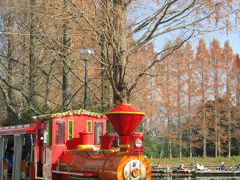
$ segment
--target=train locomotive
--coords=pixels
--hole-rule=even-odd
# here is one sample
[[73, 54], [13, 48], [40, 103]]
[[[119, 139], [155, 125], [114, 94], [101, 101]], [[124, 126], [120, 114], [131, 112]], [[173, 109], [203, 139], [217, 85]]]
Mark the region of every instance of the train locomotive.
[[[149, 161], [143, 154], [144, 146], [143, 142], [144, 138], [142, 133], [135, 132], [136, 128], [143, 118], [144, 113], [129, 104], [121, 104], [106, 112], [105, 115], [89, 112], [84, 110], [72, 111], [48, 115], [43, 115], [35, 117], [35, 123], [27, 125], [22, 125], [0, 128], [0, 156], [3, 157], [9, 149], [13, 149], [13, 163], [11, 172], [11, 176], [13, 180], [26, 179], [64, 180], [73, 179], [128, 180], [147, 179], [151, 179], [151, 167]], [[0, 173], [1, 179], [5, 180], [9, 175], [9, 167], [3, 164], [8, 160], [2, 160], [0, 164]], [[117, 133], [106, 133], [107, 120], [108, 119]], [[12, 138], [14, 143], [10, 144]], [[23, 157], [29, 157], [24, 159]]]

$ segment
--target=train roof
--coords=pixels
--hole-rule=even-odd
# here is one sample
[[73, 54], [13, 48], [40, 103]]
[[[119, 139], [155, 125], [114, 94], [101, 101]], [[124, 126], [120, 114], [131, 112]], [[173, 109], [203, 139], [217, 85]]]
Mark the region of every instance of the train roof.
[[75, 115], [83, 115], [92, 116], [98, 118], [104, 118], [104, 119], [106, 118], [103, 114], [99, 113], [92, 112], [82, 109], [78, 109], [80, 110], [72, 110], [64, 112], [58, 113], [49, 114], [45, 114], [37, 116], [33, 116], [33, 120], [45, 120], [58, 117], [72, 116]]
[[35, 132], [36, 126], [35, 122], [34, 124], [28, 124], [20, 125], [8, 126], [0, 127], [0, 135], [6, 135], [21, 134], [34, 134]]

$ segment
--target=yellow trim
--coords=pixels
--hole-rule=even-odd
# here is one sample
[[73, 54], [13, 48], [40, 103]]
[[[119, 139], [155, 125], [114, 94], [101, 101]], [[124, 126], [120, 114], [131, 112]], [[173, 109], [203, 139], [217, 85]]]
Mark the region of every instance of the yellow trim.
[[132, 114], [141, 115], [145, 115], [145, 113], [143, 112], [124, 112], [120, 111], [122, 112], [107, 112], [104, 114]]
[[130, 144], [120, 144], [119, 147], [122, 148], [130, 148]]
[[78, 150], [83, 150], [90, 149], [96, 147], [93, 145], [78, 145]]
[[[93, 121], [91, 120], [86, 120], [86, 132], [93, 132]], [[89, 129], [89, 123], [88, 125], [89, 121], [91, 124]]]
[[[69, 140], [73, 139], [74, 137], [74, 120], [70, 119], [72, 120], [68, 120], [68, 140]], [[72, 128], [72, 132], [71, 137], [73, 138], [70, 139], [70, 133], [69, 135], [70, 130], [69, 126], [70, 124], [71, 122]]]

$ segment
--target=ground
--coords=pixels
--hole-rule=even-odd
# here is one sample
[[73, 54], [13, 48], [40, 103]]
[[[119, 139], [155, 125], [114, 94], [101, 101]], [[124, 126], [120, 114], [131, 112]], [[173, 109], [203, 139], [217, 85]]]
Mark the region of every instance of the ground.
[[226, 168], [230, 170], [230, 169], [234, 169], [239, 163], [240, 165], [240, 156], [234, 156], [229, 158], [225, 157], [213, 158], [214, 157], [198, 158], [181, 158], [183, 159], [178, 158], [174, 158], [170, 159], [166, 158], [158, 159], [150, 159], [151, 162], [153, 166], [156, 166], [160, 161], [160, 168], [164, 168], [169, 167], [173, 168], [175, 167], [179, 167], [179, 165], [184, 164], [185, 167], [187, 167], [191, 165], [191, 163], [200, 163], [204, 165], [206, 167], [215, 168], [219, 166], [222, 161], [224, 162]]

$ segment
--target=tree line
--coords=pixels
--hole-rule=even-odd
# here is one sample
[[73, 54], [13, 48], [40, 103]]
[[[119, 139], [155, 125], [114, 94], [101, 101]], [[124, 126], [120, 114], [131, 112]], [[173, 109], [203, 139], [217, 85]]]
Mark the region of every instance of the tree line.
[[[218, 157], [225, 156], [239, 155], [239, 128], [240, 122], [239, 116], [240, 94], [239, 67], [240, 60], [239, 56], [234, 54], [232, 49], [228, 41], [221, 47], [219, 41], [215, 39], [211, 41], [208, 48], [203, 39], [200, 40], [195, 51], [190, 43], [188, 43], [177, 50], [170, 56], [165, 61], [161, 62], [159, 76], [155, 77], [149, 85], [151, 90], [153, 88], [156, 90], [149, 93], [145, 102], [149, 100], [149, 104], [145, 104], [147, 109], [152, 109], [148, 121], [143, 124], [143, 128], [149, 132], [150, 140], [157, 141], [158, 148], [155, 151], [155, 156], [175, 157], [212, 156]], [[176, 40], [176, 44], [182, 40]], [[164, 46], [170, 46], [167, 42]]]

